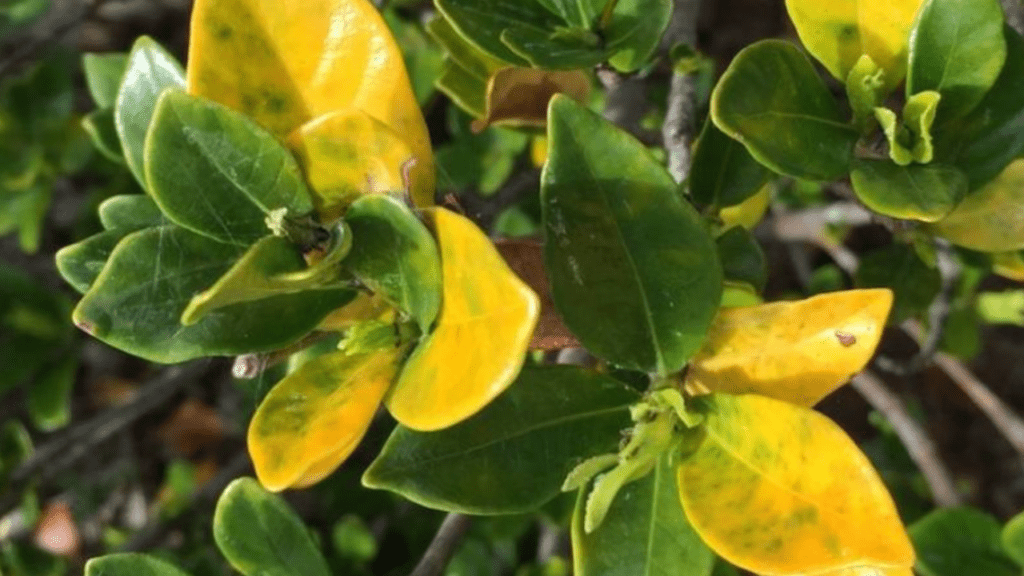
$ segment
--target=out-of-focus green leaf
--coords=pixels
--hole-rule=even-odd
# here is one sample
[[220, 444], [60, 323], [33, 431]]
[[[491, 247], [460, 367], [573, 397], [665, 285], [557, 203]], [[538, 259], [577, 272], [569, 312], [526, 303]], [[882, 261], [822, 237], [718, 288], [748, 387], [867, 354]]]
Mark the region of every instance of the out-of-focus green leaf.
[[291, 576], [297, 574], [305, 576], [331, 576], [327, 566], [318, 548], [314, 543], [306, 526], [281, 498], [266, 491], [252, 478], [240, 478], [231, 483], [220, 496], [214, 516], [214, 537], [221, 551], [234, 568], [246, 576]]
[[894, 293], [893, 311], [889, 319], [892, 324], [897, 324], [908, 318], [918, 316], [926, 312], [930, 304], [941, 288], [941, 278], [938, 270], [922, 261], [912, 246], [905, 244], [893, 244], [884, 248], [872, 251], [863, 256], [855, 277], [855, 285], [859, 288], [891, 288]]
[[91, 559], [85, 565], [85, 576], [190, 576], [168, 562], [147, 555], [135, 553], [123, 553], [103, 556]]
[[979, 294], [977, 298], [976, 309], [981, 320], [991, 324], [1006, 324], [1024, 326], [1024, 290], [1009, 290], [1001, 292], [984, 292]]
[[115, 106], [121, 83], [128, 66], [128, 53], [89, 53], [82, 56], [82, 63], [87, 87], [98, 109], [110, 109]]
[[1005, 552], [1019, 565], [1024, 567], [1024, 512], [1015, 516], [1008, 521], [1002, 531], [1001, 539]]
[[76, 378], [78, 366], [78, 358], [74, 355], [69, 355], [47, 368], [28, 388], [28, 406], [29, 414], [35, 426], [40, 430], [49, 432], [65, 426], [70, 420], [70, 408], [71, 396]]
[[993, 576], [1018, 576], [1021, 570], [1007, 555], [1002, 546], [1001, 527], [995, 518], [983, 512], [968, 508], [954, 508], [934, 511], [915, 523], [909, 530], [918, 556], [915, 569], [924, 576], [959, 576], [970, 574]]
[[719, 237], [716, 242], [723, 269], [724, 279], [728, 281], [741, 282], [749, 284], [758, 292], [763, 291], [767, 280], [768, 271], [766, 258], [763, 251], [757, 241], [747, 229], [741, 226], [734, 226]]

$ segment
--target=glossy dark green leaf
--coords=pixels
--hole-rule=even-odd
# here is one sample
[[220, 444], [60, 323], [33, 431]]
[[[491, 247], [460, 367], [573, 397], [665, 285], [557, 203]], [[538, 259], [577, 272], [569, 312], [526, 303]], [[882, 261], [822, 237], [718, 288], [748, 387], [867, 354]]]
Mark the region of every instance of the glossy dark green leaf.
[[241, 478], [232, 482], [223, 492], [216, 507], [213, 526], [214, 538], [221, 551], [232, 566], [246, 576], [329, 576], [330, 572], [307, 527], [280, 497], [266, 491], [253, 478]]
[[295, 342], [315, 327], [328, 313], [349, 301], [353, 293], [343, 289], [284, 295], [225, 307], [209, 313], [197, 324], [182, 326], [179, 319], [193, 296], [214, 284], [244, 252], [244, 248], [218, 242], [174, 226], [162, 226], [134, 232], [121, 241], [110, 256], [108, 263], [78, 305], [72, 317], [80, 328], [113, 346], [155, 362], [172, 363], [203, 356], [239, 354], [277, 349]]
[[1007, 44], [1007, 56], [1005, 65], [995, 83], [975, 109], [964, 120], [965, 130], [950, 130], [949, 137], [962, 147], [957, 156], [956, 165], [966, 172], [970, 182], [970, 189], [974, 190], [997, 176], [1013, 159], [1024, 153], [1024, 100], [1021, 96], [1024, 92], [1024, 37], [1009, 27], [1005, 27], [1004, 32]]
[[189, 575], [168, 562], [147, 555], [135, 553], [121, 553], [108, 555], [91, 559], [85, 565], [85, 576], [189, 576]]
[[374, 195], [357, 199], [346, 212], [345, 219], [351, 229], [353, 240], [352, 249], [342, 264], [373, 291], [379, 292], [414, 319], [425, 334], [436, 318], [440, 307], [442, 286], [441, 279], [441, 264], [437, 244], [426, 227], [407, 206], [391, 196]]
[[696, 204], [723, 207], [739, 204], [756, 194], [771, 176], [771, 172], [760, 163], [756, 161], [742, 144], [721, 132], [709, 118], [706, 122], [695, 148], [690, 176], [690, 193]]
[[146, 173], [152, 195], [167, 217], [184, 227], [222, 242], [247, 245], [269, 233], [266, 218], [270, 212], [286, 208], [288, 217], [301, 217], [313, 212], [312, 201], [301, 171], [294, 157], [274, 136], [240, 113], [212, 101], [190, 96], [180, 91], [168, 91], [159, 99], [146, 143]]
[[763, 291], [766, 283], [768, 274], [766, 256], [752, 233], [742, 226], [734, 226], [719, 237], [716, 242], [724, 273], [724, 279], [728, 281], [747, 283], [759, 292]]
[[146, 136], [159, 96], [168, 88], [185, 89], [185, 74], [179, 63], [155, 41], [148, 37], [143, 36], [136, 41], [130, 53], [114, 108], [115, 125], [120, 138], [126, 163], [144, 189], [148, 188], [144, 170], [144, 151]]
[[117, 244], [132, 230], [108, 230], [89, 237], [77, 243], [65, 247], [59, 250], [55, 257], [57, 269], [63, 278], [77, 291], [83, 294], [88, 291], [102, 270]]
[[924, 576], [963, 576], [969, 574], [992, 576], [1019, 576], [1021, 570], [1006, 554], [1002, 547], [1001, 527], [994, 517], [978, 510], [967, 508], [936, 510], [915, 523], [909, 530], [918, 558], [914, 568]]
[[149, 196], [138, 194], [125, 194], [110, 197], [101, 203], [98, 209], [99, 218], [105, 230], [122, 230], [133, 231], [148, 227], [164, 225], [167, 221], [157, 205]]
[[572, 523], [572, 536], [574, 571], [575, 576], [633, 576], [639, 574], [654, 576], [710, 576], [715, 562], [715, 556], [690, 525], [681, 506], [676, 481], [675, 467], [665, 458], [645, 477], [628, 484], [619, 491], [604, 520], [594, 532], [587, 534], [582, 530], [586, 490], [580, 492]]
[[592, 67], [605, 60], [610, 53], [600, 45], [600, 38], [590, 30], [582, 28], [572, 29], [574, 33], [554, 35], [551, 29], [538, 29], [531, 26], [514, 26], [506, 29], [501, 36], [502, 42], [518, 55], [527, 60], [532, 67], [547, 69], [571, 69]]
[[444, 49], [449, 59], [455, 63], [467, 73], [486, 82], [491, 73], [509, 64], [483, 51], [468, 40], [454, 28], [451, 22], [443, 16], [439, 16], [427, 23], [427, 31]]
[[646, 64], [658, 46], [671, 18], [673, 4], [672, 0], [618, 0], [608, 26], [602, 33], [612, 54], [608, 62], [620, 71], [627, 72], [633, 71]]
[[71, 395], [77, 374], [78, 358], [72, 354], [50, 364], [28, 387], [28, 411], [33, 423], [37, 429], [48, 432], [64, 427], [70, 420], [70, 411]]
[[638, 394], [620, 382], [576, 367], [550, 366], [546, 367], [524, 367], [516, 382], [476, 415], [461, 423], [437, 432], [421, 433], [399, 426], [363, 477], [364, 485], [393, 491], [419, 504], [432, 508], [476, 514], [500, 514], [533, 511], [558, 494], [567, 473], [582, 459], [614, 450], [619, 440], [619, 431], [631, 423], [627, 407], [638, 400]]
[[977, 106], [999, 75], [1006, 57], [1006, 43], [1003, 32], [1004, 16], [1000, 0], [926, 0], [920, 8], [910, 36], [909, 65], [906, 82], [906, 96], [933, 89], [942, 95], [937, 117], [939, 126], [951, 119], [963, 116]]
[[87, 87], [97, 109], [106, 109], [113, 108], [116, 102], [122, 79], [128, 66], [128, 53], [92, 53], [83, 55], [82, 62]]
[[1019, 565], [1024, 567], [1024, 513], [1020, 513], [1009, 520], [1004, 527], [1002, 532], [1001, 539], [1005, 552]]
[[884, 215], [902, 219], [935, 222], [947, 215], [960, 201], [967, 192], [967, 178], [963, 172], [954, 167], [938, 164], [914, 164], [899, 166], [887, 160], [856, 160], [853, 164], [851, 179], [856, 196], [870, 209]]
[[855, 276], [855, 285], [859, 288], [875, 288], [888, 287], [894, 291], [894, 301], [892, 309], [891, 322], [897, 324], [910, 317], [918, 316], [924, 313], [941, 288], [941, 278], [937, 269], [928, 266], [918, 255], [912, 246], [905, 244], [894, 244], [864, 254]]
[[700, 345], [719, 304], [722, 290], [722, 271], [712, 239], [695, 210], [680, 197], [673, 179], [640, 142], [570, 99], [556, 95], [549, 111], [549, 156], [542, 178], [542, 202], [545, 231], [545, 263], [549, 274], [554, 301], [565, 322], [589, 351], [615, 364], [644, 371], [670, 373], [680, 369]]
[[795, 45], [779, 40], [765, 40], [747, 47], [738, 54], [722, 77], [712, 94], [711, 112], [714, 122], [723, 132], [744, 144], [756, 160], [777, 172], [796, 177], [817, 180], [831, 180], [842, 176], [847, 172], [858, 133], [853, 127], [845, 122], [833, 97], [807, 57]]
[[97, 150], [114, 162], [123, 163], [124, 159], [120, 141], [114, 121], [114, 109], [102, 109], [93, 111], [82, 118], [82, 127], [89, 136]]
[[485, 117], [487, 108], [486, 97], [486, 80], [473, 75], [453, 60], [447, 60], [443, 68], [441, 74], [436, 83], [437, 88], [451, 99], [460, 108], [478, 118]]
[[526, 60], [511, 50], [501, 41], [501, 34], [508, 27], [530, 23], [540, 30], [547, 30], [563, 24], [562, 20], [535, 0], [435, 0], [435, 4], [456, 31], [485, 52], [499, 59], [512, 64], [523, 66], [529, 64]]

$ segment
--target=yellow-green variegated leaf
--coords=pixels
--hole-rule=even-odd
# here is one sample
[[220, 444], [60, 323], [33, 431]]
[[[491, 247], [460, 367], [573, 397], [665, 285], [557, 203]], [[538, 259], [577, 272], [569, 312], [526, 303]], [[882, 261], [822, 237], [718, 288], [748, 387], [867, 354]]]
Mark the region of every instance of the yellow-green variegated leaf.
[[932, 225], [932, 231], [960, 246], [983, 252], [1006, 252], [1024, 248], [1024, 159], [1018, 159], [1007, 166], [999, 176], [978, 190], [969, 192], [965, 199], [944, 218]]
[[[831, 571], [823, 573], [791, 575], [788, 576], [914, 576], [910, 567], [893, 567], [858, 566], [858, 567], [843, 568], [836, 571]], [[775, 575], [764, 574], [761, 576], [773, 576]]]
[[354, 449], [365, 433], [384, 395], [395, 376], [402, 350], [396, 348], [369, 353], [349, 355], [344, 352], [330, 352], [307, 362], [276, 384], [263, 401], [254, 415], [248, 430], [248, 446], [259, 480], [267, 489], [276, 491], [291, 487], [307, 486], [320, 480], [342, 463]]
[[360, 195], [378, 193], [399, 193], [406, 189], [405, 176], [415, 161], [413, 152], [401, 136], [381, 121], [359, 110], [350, 110], [323, 115], [303, 125], [289, 136], [289, 144], [298, 156], [308, 181], [314, 192], [314, 200], [322, 221], [329, 222], [338, 218], [344, 208]]
[[282, 139], [310, 121], [332, 112], [358, 110], [385, 124], [405, 141], [417, 160], [410, 173], [411, 195], [420, 206], [433, 203], [434, 169], [428, 133], [408, 78], [402, 56], [382, 17], [368, 0], [197, 0], [193, 11], [187, 75], [188, 92], [209, 98], [245, 113]]
[[922, 0], [786, 0], [787, 9], [802, 42], [808, 51], [825, 66], [833, 76], [845, 82], [850, 71], [862, 55], [867, 54], [884, 72], [883, 83], [887, 92], [901, 82], [906, 73], [909, 33]]
[[434, 208], [427, 211], [428, 221], [432, 221], [441, 253], [443, 293], [440, 314], [435, 328], [412, 352], [386, 402], [393, 416], [406, 427], [420, 431], [436, 430], [453, 425], [476, 413], [510, 385], [520, 370], [541, 309], [537, 295], [511, 271], [486, 235], [467, 218], [444, 209]]
[[690, 363], [687, 382], [714, 392], [753, 393], [808, 407], [815, 404], [863, 368], [872, 356], [881, 337], [893, 300], [892, 292], [887, 289], [865, 289], [829, 293], [794, 302], [778, 302], [760, 305], [722, 309], [709, 329], [704, 345]]
[[695, 399], [692, 405], [706, 417], [702, 426], [694, 431], [689, 454], [678, 467], [678, 483], [683, 507], [693, 527], [716, 553], [733, 564], [759, 574], [771, 576], [812, 574], [816, 576], [852, 567], [908, 568], [914, 564], [914, 551], [891, 498], [877, 473], [855, 443], [831, 420], [807, 408], [756, 395], [735, 396], [716, 394]]

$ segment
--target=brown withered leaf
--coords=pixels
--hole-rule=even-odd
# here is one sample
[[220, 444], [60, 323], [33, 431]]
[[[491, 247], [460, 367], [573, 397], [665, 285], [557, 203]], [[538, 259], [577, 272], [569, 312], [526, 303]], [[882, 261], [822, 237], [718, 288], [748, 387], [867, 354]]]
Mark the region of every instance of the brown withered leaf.
[[546, 120], [548, 103], [555, 94], [562, 93], [579, 102], [585, 102], [591, 91], [591, 81], [588, 75], [581, 70], [561, 71], [547, 71], [528, 68], [508, 67], [497, 71], [488, 80], [486, 97], [487, 113], [484, 118], [473, 121], [471, 128], [478, 133], [491, 124], [518, 126], [544, 127]]
[[226, 427], [218, 413], [207, 405], [195, 399], [189, 398], [182, 403], [175, 411], [160, 427], [158, 431], [159, 437], [175, 452], [184, 455], [191, 455], [205, 448], [216, 444], [223, 438], [226, 432]]
[[530, 344], [532, 350], [551, 350], [581, 346], [578, 340], [564, 324], [555, 309], [543, 261], [542, 244], [536, 239], [499, 239], [495, 243], [498, 250], [509, 266], [524, 282], [530, 286], [539, 297], [541, 302], [541, 314]]
[[70, 505], [66, 501], [58, 500], [50, 503], [42, 513], [34, 534], [33, 541], [40, 548], [58, 556], [73, 557], [77, 555], [81, 548], [82, 540], [79, 530], [75, 522]]

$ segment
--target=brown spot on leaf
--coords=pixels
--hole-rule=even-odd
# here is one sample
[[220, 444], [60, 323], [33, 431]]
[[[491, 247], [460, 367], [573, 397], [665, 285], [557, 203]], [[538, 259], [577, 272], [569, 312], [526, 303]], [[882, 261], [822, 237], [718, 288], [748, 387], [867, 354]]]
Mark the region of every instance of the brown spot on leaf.
[[852, 334], [847, 332], [841, 331], [836, 331], [835, 335], [838, 340], [843, 346], [848, 347], [853, 346], [857, 341], [856, 337]]

